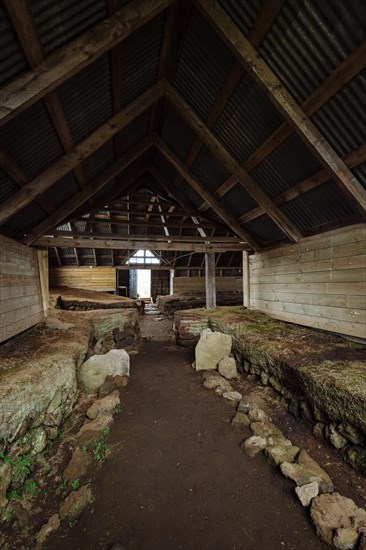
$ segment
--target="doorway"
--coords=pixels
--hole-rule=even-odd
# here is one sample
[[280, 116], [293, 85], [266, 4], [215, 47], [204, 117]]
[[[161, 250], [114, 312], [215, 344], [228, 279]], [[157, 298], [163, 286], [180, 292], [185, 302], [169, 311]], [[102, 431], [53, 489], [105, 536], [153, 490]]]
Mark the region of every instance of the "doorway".
[[137, 269], [137, 296], [141, 298], [151, 298], [151, 270], [147, 269]]

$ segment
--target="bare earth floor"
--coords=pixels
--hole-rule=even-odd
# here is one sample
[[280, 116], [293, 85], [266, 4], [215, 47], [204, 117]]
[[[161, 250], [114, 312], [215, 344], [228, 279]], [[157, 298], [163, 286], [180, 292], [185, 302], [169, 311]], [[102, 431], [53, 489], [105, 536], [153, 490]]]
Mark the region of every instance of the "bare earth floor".
[[109, 442], [111, 453], [106, 464], [96, 472], [95, 487], [96, 499], [92, 506], [84, 511], [76, 526], [58, 531], [48, 539], [47, 549], [108, 549], [114, 542], [120, 542], [128, 550], [171, 550], [175, 549], [194, 550], [307, 549], [325, 547], [316, 536], [306, 513], [294, 499], [292, 484], [276, 473], [263, 457], [249, 459], [238, 446], [249, 435], [235, 431], [229, 423], [234, 411], [232, 406], [203, 388], [191, 366], [192, 351], [182, 351], [175, 346], [170, 321], [157, 321], [154, 316], [146, 315], [141, 324], [144, 341], [139, 354], [131, 358], [131, 382], [122, 392], [123, 412], [117, 416], [111, 431]]

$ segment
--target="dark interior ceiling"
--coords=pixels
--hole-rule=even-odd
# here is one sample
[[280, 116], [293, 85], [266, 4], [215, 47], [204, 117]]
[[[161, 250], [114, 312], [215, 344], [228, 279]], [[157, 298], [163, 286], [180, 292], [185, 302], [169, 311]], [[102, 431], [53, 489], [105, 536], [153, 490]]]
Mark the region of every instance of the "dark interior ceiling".
[[104, 0], [3, 0], [0, 10], [0, 231], [28, 245], [49, 246], [51, 265], [120, 265], [138, 248], [148, 247], [161, 253], [162, 264], [201, 268], [204, 251], [218, 251], [217, 267], [240, 266], [242, 250], [261, 250], [299, 241], [304, 237], [365, 220], [366, 204], [366, 3], [362, 0], [245, 0], [195, 1], [150, 0], [134, 1]]

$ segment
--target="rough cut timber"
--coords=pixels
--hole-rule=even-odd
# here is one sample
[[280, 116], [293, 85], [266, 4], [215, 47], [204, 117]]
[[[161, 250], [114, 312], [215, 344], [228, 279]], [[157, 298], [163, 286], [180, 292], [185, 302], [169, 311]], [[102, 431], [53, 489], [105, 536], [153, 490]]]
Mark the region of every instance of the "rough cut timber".
[[[349, 19], [355, 22], [351, 34], [337, 7], [333, 8], [332, 22], [318, 0], [313, 0], [310, 11], [300, 3], [295, 8], [286, 0], [267, 1], [250, 9], [244, 2], [240, 10], [230, 9], [229, 4], [203, 0], [181, 2], [158, 0], [139, 1], [107, 0], [96, 18], [87, 22], [88, 14], [80, 9], [73, 24], [63, 3], [56, 0], [51, 11], [40, 12], [35, 2], [6, 0], [0, 14], [11, 53], [8, 64], [0, 56], [1, 94], [0, 129], [0, 231], [30, 245], [47, 236], [59, 239], [68, 237], [67, 247], [51, 247], [50, 262], [60, 266], [68, 262], [81, 266], [106, 262], [115, 265], [116, 255], [113, 249], [80, 249], [72, 240], [89, 240], [162, 243], [170, 235], [170, 243], [228, 243], [242, 246], [241, 250], [216, 255], [217, 266], [240, 268], [243, 249], [256, 252], [302, 242], [302, 237], [360, 223], [365, 219], [365, 141], [362, 102], [366, 61], [366, 33], [363, 26], [364, 14], [357, 3], [349, 7]], [[164, 256], [175, 267], [204, 269], [204, 253], [182, 254], [177, 250]], [[113, 213], [112, 202], [127, 197], [136, 192], [143, 204], [134, 206], [129, 199]], [[120, 245], [117, 261], [127, 261], [130, 253]], [[55, 14], [63, 23], [55, 29], [51, 16]], [[317, 31], [312, 23], [313, 12], [318, 14]], [[291, 39], [300, 48], [291, 50]], [[55, 35], [46, 30], [52, 23]], [[119, 213], [128, 208], [127, 218]], [[167, 196], [172, 204], [163, 203]]]

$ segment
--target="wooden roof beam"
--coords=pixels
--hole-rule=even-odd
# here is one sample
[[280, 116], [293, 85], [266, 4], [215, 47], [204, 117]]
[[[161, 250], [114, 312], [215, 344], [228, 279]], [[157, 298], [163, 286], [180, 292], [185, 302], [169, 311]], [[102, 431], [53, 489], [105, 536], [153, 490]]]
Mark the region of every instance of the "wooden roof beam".
[[[146, 149], [152, 145], [150, 139], [146, 139], [141, 142], [120, 159], [108, 168], [99, 176], [91, 182], [83, 189], [67, 201], [50, 216], [31, 231], [23, 240], [23, 244], [30, 245], [40, 236], [44, 234], [49, 230], [59, 224], [77, 208], [111, 181], [114, 177], [145, 152]], [[118, 191], [123, 192], [131, 182], [127, 181]]]
[[[129, 221], [120, 221], [114, 220], [113, 224], [117, 226], [126, 227], [130, 226], [137, 227], [145, 227], [160, 228], [162, 227], [160, 222], [153, 222], [137, 221], [133, 220]], [[193, 229], [197, 228], [197, 224], [177, 221], [178, 222], [171, 222], [170, 226], [175, 228], [182, 229], [188, 228]], [[92, 224], [98, 224], [103, 223], [100, 219], [92, 218], [79, 218], [74, 221], [85, 222]], [[204, 229], [211, 230], [214, 224], [210, 225], [206, 224], [199, 224]], [[48, 231], [52, 231], [55, 226], [52, 226]], [[104, 223], [110, 223], [108, 220]], [[60, 222], [57, 226], [62, 224]]]
[[194, 3], [210, 22], [254, 79], [264, 91], [275, 106], [283, 115], [292, 127], [341, 187], [346, 190], [353, 199], [357, 207], [363, 214], [366, 210], [366, 191], [343, 162], [339, 156], [329, 144], [321, 133], [315, 126], [269, 67], [224, 10], [219, 3], [212, 0], [194, 0]]
[[109, 50], [121, 42], [151, 19], [169, 6], [174, 0], [134, 0], [110, 17], [86, 32], [66, 46], [55, 51], [41, 64], [4, 87], [0, 91], [0, 126], [40, 99], [93, 62]]
[[[44, 62], [45, 58], [41, 41], [30, 10], [28, 0], [4, 0], [4, 4], [8, 14], [23, 50], [25, 56], [31, 68], [33, 69]], [[70, 152], [75, 145], [68, 123], [65, 116], [58, 92], [54, 90], [44, 97], [44, 103], [54, 127], [56, 133], [63, 147], [65, 152]], [[86, 184], [86, 179], [83, 168], [80, 166], [75, 168], [74, 173], [75, 177], [81, 188]]]
[[[109, 50], [109, 54], [111, 78], [112, 110], [114, 115], [123, 109], [123, 95], [124, 71], [124, 43], [121, 42]], [[123, 138], [121, 133], [117, 133], [114, 138], [114, 144], [115, 160], [117, 160], [123, 156]], [[121, 0], [107, 0], [106, 4], [108, 17], [114, 15], [121, 7]], [[116, 183], [121, 183], [120, 175], [116, 177]]]
[[[316, 188], [330, 180], [329, 170], [323, 169], [303, 180], [274, 198], [273, 197], [273, 202], [278, 206], [290, 201]], [[343, 157], [343, 161], [350, 169], [362, 163], [366, 162], [366, 145], [361, 146], [349, 154]], [[246, 223], [262, 215], [264, 212], [262, 208], [257, 208], [239, 218], [240, 223]]]
[[233, 176], [267, 213], [271, 218], [290, 239], [296, 242], [302, 238], [302, 234], [286, 216], [276, 207], [271, 199], [261, 190], [256, 182], [250, 177], [204, 124], [185, 101], [171, 85], [167, 83], [166, 88], [166, 94], [168, 99], [174, 106], [190, 126], [220, 160], [223, 164], [233, 175]]
[[[164, 188], [166, 192], [184, 208], [187, 215], [191, 218], [197, 218], [198, 223], [193, 224], [193, 228], [198, 229], [198, 228], [207, 229], [207, 223], [211, 224], [213, 229], [221, 229], [227, 230], [227, 226], [216, 221], [207, 216], [202, 216], [195, 207], [180, 191], [175, 189], [174, 185], [169, 183], [166, 179], [154, 166], [151, 165], [147, 168], [150, 172]], [[186, 225], [187, 222], [183, 222], [185, 227], [192, 227], [191, 225]]]
[[[165, 15], [164, 31], [160, 53], [159, 59], [158, 76], [158, 80], [168, 77], [170, 68], [173, 63], [173, 59], [175, 54], [174, 49], [172, 45], [174, 42], [177, 31], [177, 27], [179, 26], [178, 17], [179, 6], [177, 1], [167, 8]], [[162, 108], [161, 103], [164, 99], [161, 99], [152, 106], [149, 123], [149, 133], [151, 134], [158, 130], [157, 125], [159, 121], [159, 114]]]
[[34, 246], [52, 248], [56, 247], [61, 248], [74, 248], [109, 249], [136, 250], [140, 249], [155, 250], [159, 251], [162, 250], [197, 252], [215, 252], [238, 251], [242, 251], [244, 246], [240, 243], [214, 243], [210, 244], [205, 243], [173, 242], [168, 242], [156, 241], [148, 239], [144, 241], [133, 241], [129, 239], [123, 240], [113, 240], [94, 238], [71, 238], [73, 239], [58, 237], [42, 237], [34, 243]]
[[[301, 109], [310, 117], [314, 114], [328, 101], [359, 73], [366, 68], [366, 40], [340, 64], [326, 79], [301, 105]], [[248, 171], [252, 170], [292, 134], [294, 129], [289, 123], [285, 121], [276, 130], [247, 160], [243, 166]]]
[[55, 230], [53, 229], [47, 232], [47, 236], [68, 237], [75, 237], [82, 238], [87, 237], [100, 238], [112, 240], [116, 239], [119, 240], [126, 238], [135, 241], [146, 241], [149, 237], [155, 241], [160, 241], [164, 242], [168, 241], [175, 242], [206, 242], [217, 243], [238, 244], [239, 242], [238, 238], [230, 237], [214, 237], [186, 236], [181, 236], [171, 235], [167, 236], [164, 234], [159, 235], [151, 234], [132, 234], [124, 235], [120, 233], [103, 233], [91, 231], [77, 231], [75, 228], [69, 231]]
[[213, 196], [189, 171], [168, 146], [156, 135], [153, 141], [159, 150], [164, 156], [180, 173], [192, 188], [201, 196], [203, 200], [210, 204], [211, 208], [218, 214], [224, 223], [228, 225], [235, 234], [251, 246], [255, 250], [260, 249], [255, 241], [240, 225], [217, 201]]
[[[300, 105], [307, 115], [311, 116], [316, 112], [351, 80], [360, 72], [366, 68], [366, 40], [340, 64], [318, 88]], [[252, 170], [292, 134], [293, 128], [285, 121], [264, 143], [244, 162], [243, 167], [248, 173]], [[226, 194], [236, 183], [235, 179], [230, 177], [218, 190], [215, 194], [216, 198], [220, 198]], [[209, 208], [208, 205], [203, 205], [200, 210], [203, 212]]]
[[[28, 183], [29, 179], [21, 167], [17, 163], [15, 159], [11, 156], [9, 152], [2, 148], [0, 151], [0, 166], [6, 173], [18, 186], [22, 188]], [[41, 195], [37, 197], [36, 202], [48, 215], [55, 211], [55, 207], [47, 197]]]
[[[235, 59], [224, 85], [211, 108], [205, 123], [208, 128], [212, 129], [215, 123], [225, 108], [232, 95], [239, 83], [245, 71], [244, 67]], [[283, 7], [285, 0], [267, 0], [262, 9], [258, 17], [248, 38], [254, 47], [258, 48], [262, 43], [274, 20]], [[194, 143], [187, 157], [185, 164], [190, 168], [198, 156], [204, 144], [198, 137]], [[182, 182], [182, 178], [178, 175], [175, 182], [175, 186], [179, 188]]]
[[3, 203], [0, 215], [0, 224], [3, 223], [55, 183], [87, 158], [132, 121], [141, 114], [163, 95], [165, 86], [164, 82], [160, 81], [142, 94], [106, 123], [99, 128], [70, 152], [66, 154], [7, 200]]

